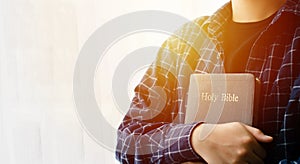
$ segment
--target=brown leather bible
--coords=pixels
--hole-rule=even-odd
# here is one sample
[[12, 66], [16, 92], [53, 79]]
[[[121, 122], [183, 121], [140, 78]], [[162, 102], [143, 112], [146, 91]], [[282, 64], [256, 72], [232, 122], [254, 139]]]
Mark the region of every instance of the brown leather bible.
[[242, 122], [249, 125], [253, 125], [253, 116], [255, 104], [254, 103], [255, 90], [255, 79], [252, 74], [244, 73], [239, 73], [237, 74], [191, 74], [190, 80], [187, 103], [186, 108], [186, 112], [185, 123], [200, 122], [213, 123], [211, 124], [230, 122]]

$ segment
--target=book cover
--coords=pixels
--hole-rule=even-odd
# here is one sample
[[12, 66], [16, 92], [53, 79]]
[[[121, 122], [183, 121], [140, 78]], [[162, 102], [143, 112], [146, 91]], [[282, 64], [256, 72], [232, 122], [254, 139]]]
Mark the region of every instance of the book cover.
[[217, 123], [234, 122], [242, 122], [249, 125], [253, 124], [254, 101], [255, 89], [255, 79], [252, 74], [244, 73], [240, 73], [236, 74], [192, 74], [190, 78], [190, 82], [187, 101], [185, 123], [199, 122], [203, 122], [215, 124]]

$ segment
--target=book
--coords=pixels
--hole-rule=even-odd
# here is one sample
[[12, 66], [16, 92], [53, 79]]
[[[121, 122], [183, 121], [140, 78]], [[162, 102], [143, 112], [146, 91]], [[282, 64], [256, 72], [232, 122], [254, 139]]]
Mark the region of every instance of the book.
[[231, 122], [240, 122], [244, 123], [248, 125], [252, 125], [254, 120], [253, 116], [255, 104], [256, 85], [255, 79], [253, 75], [248, 73], [231, 73], [227, 74], [192, 74], [190, 78], [190, 82], [189, 86], [187, 102], [186, 107], [186, 112], [185, 123], [200, 122], [210, 123], [213, 124]]

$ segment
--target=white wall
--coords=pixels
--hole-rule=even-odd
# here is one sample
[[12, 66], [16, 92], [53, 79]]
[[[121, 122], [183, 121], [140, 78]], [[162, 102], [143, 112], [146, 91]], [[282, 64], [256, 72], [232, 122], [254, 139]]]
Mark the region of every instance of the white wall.
[[[83, 129], [78, 119], [74, 105], [72, 87], [74, 66], [81, 47], [94, 31], [113, 18], [131, 12], [152, 9], [172, 12], [190, 19], [203, 15], [211, 14], [217, 8], [226, 1], [222, 0], [207, 1], [203, 0], [115, 0], [108, 1], [100, 0], [91, 0], [87, 1], [79, 0], [0, 0], [0, 163], [7, 164], [83, 164], [114, 163], [114, 153], [97, 144]], [[129, 48], [134, 49], [144, 44], [159, 45], [167, 36], [147, 34], [130, 38], [128, 42], [122, 42], [114, 47], [109, 53], [113, 54]], [[111, 124], [116, 128], [123, 116], [117, 112], [111, 111], [107, 115], [109, 120], [113, 120]], [[141, 73], [129, 83], [132, 88], [135, 84]], [[108, 73], [113, 72], [115, 68], [111, 67], [106, 70], [100, 70]], [[116, 136], [111, 136], [114, 141]]]

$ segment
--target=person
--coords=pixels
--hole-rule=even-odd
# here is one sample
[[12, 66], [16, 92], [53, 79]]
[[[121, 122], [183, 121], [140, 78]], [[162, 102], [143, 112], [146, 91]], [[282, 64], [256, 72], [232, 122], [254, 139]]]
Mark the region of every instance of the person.
[[[116, 158], [123, 163], [180, 163], [191, 162], [214, 163], [279, 163], [300, 162], [300, 49], [300, 0], [231, 0], [209, 17], [201, 17], [186, 24], [164, 42], [155, 60], [135, 89], [135, 96], [128, 111], [118, 129], [118, 140], [116, 150]], [[189, 76], [193, 73], [244, 73], [252, 74], [261, 81], [261, 86], [259, 110], [257, 113], [258, 123], [251, 126], [238, 122], [232, 122], [214, 125], [203, 122], [197, 122], [188, 124], [184, 123]], [[213, 131], [204, 139], [198, 137], [213, 126]]]

